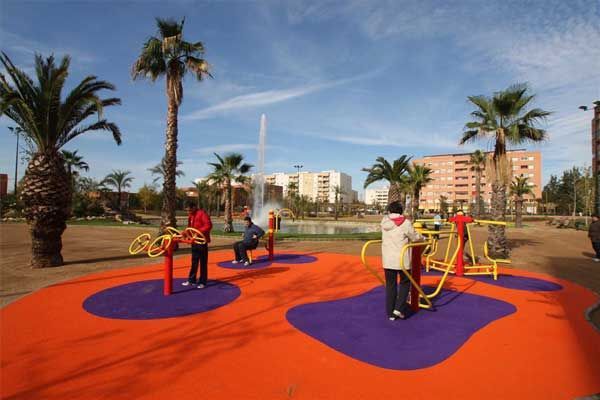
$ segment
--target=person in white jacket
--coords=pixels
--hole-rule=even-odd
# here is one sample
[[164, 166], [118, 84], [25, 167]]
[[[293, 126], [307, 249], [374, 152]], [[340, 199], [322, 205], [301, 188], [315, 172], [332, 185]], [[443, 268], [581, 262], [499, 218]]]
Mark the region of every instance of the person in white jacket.
[[[410, 256], [410, 250], [405, 253], [403, 265], [400, 262], [400, 255], [403, 247], [410, 242], [420, 241], [425, 239], [413, 227], [411, 221], [402, 216], [403, 210], [401, 203], [396, 201], [389, 204], [388, 207], [389, 214], [385, 215], [381, 221], [382, 237], [382, 258], [386, 284], [386, 312], [389, 319], [394, 320], [397, 318], [403, 319], [406, 317], [408, 308], [407, 299], [410, 288], [410, 280], [402, 274], [409, 273], [404, 270], [410, 270], [411, 261]], [[397, 280], [399, 275], [401, 279], [399, 286]]]

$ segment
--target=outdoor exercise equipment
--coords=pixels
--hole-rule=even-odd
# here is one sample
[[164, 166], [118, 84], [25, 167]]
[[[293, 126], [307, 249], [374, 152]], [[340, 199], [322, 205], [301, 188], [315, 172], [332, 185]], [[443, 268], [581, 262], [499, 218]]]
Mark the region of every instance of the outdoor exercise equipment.
[[[264, 241], [264, 246], [268, 253], [268, 257], [269, 261], [273, 261], [274, 257], [274, 253], [275, 233], [279, 231], [279, 224], [276, 222], [283, 216], [291, 216], [292, 219], [296, 219], [293, 211], [287, 208], [276, 210], [270, 210], [268, 220], [268, 229], [266, 241]], [[249, 264], [253, 262], [254, 257], [252, 249], [248, 249], [248, 258]]]
[[295, 215], [291, 209], [287, 208], [278, 209], [275, 215], [275, 232], [278, 232], [280, 229], [280, 225], [282, 217], [291, 217], [293, 221], [296, 219]]
[[[405, 271], [402, 278], [407, 277], [411, 283], [410, 301], [411, 308], [415, 313], [420, 308], [434, 308], [430, 298], [423, 290], [420, 284], [422, 257], [423, 248], [429, 245], [429, 242], [416, 242], [407, 244], [403, 247], [400, 253], [400, 267]], [[376, 243], [382, 244], [382, 240], [369, 240], [363, 246], [361, 252], [361, 260], [366, 269], [371, 273], [379, 280], [381, 284], [385, 286], [385, 281], [376, 270], [369, 265], [366, 259], [366, 253], [369, 246]], [[407, 251], [411, 251], [411, 266], [410, 271], [406, 269], [404, 264], [405, 256]], [[420, 300], [423, 299], [424, 303]]]
[[[439, 231], [427, 230], [416, 228], [418, 232], [431, 238], [431, 246], [425, 252], [425, 265], [426, 271], [432, 269], [444, 272], [444, 278], [450, 273], [458, 276], [469, 275], [490, 275], [497, 281], [497, 268], [498, 264], [507, 264], [512, 262], [507, 259], [494, 259], [489, 256], [487, 241], [485, 242], [483, 251], [484, 257], [491, 263], [479, 263], [476, 256], [471, 233], [471, 226], [476, 225], [493, 225], [506, 226], [507, 224], [501, 221], [483, 220], [474, 219], [459, 212], [456, 216], [448, 219], [448, 223], [451, 223], [451, 230], [444, 229]], [[435, 258], [439, 249], [439, 242], [441, 238], [447, 238], [447, 242], [445, 251], [444, 258]], [[466, 243], [468, 242], [470, 263], [465, 264], [464, 257], [464, 251]]]
[[163, 293], [166, 297], [172, 293], [173, 267], [173, 255], [175, 248], [179, 243], [190, 244], [205, 244], [206, 240], [204, 236], [199, 230], [189, 227], [182, 231], [172, 227], [167, 227], [164, 234], [159, 236], [152, 240], [152, 236], [148, 233], [144, 233], [135, 238], [129, 246], [129, 252], [133, 255], [146, 251], [149, 257], [154, 258], [164, 254], [164, 278]]

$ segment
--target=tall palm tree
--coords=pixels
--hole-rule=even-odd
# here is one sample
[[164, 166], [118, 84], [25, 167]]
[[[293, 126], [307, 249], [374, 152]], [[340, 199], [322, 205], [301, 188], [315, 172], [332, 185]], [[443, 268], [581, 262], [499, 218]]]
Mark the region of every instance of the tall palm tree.
[[412, 168], [410, 165], [408, 172], [407, 184], [411, 191], [412, 203], [412, 216], [414, 219], [417, 214], [419, 206], [420, 194], [423, 187], [424, 187], [434, 179], [431, 176], [432, 170], [424, 165], [420, 165], [413, 163]]
[[340, 186], [336, 184], [333, 188], [334, 193], [335, 197], [334, 212], [334, 218], [337, 222], [338, 219], [339, 209], [339, 203], [341, 199], [341, 196], [346, 194], [346, 192], [342, 190]]
[[468, 164], [470, 165], [470, 170], [474, 172], [475, 174], [476, 197], [474, 211], [474, 215], [478, 217], [480, 216], [482, 211], [481, 182], [482, 174], [485, 169], [485, 165], [487, 157], [485, 153], [480, 150], [475, 150], [470, 156]]
[[390, 186], [388, 196], [388, 204], [394, 201], [401, 201], [409, 167], [409, 162], [411, 158], [405, 155], [403, 155], [391, 164], [383, 157], [378, 157], [375, 164], [374, 164], [369, 168], [363, 168], [362, 171], [369, 172], [364, 184], [364, 188], [377, 181], [385, 180], [389, 182]]
[[225, 187], [225, 219], [224, 232], [233, 232], [233, 223], [232, 208], [233, 200], [232, 183], [235, 182], [243, 183], [247, 181], [247, 177], [243, 175], [249, 172], [253, 165], [245, 163], [243, 163], [243, 156], [238, 153], [232, 153], [222, 157], [215, 153], [214, 154], [218, 161], [217, 163], [207, 163], [215, 169], [208, 177], [217, 181], [222, 181]]
[[[510, 177], [509, 165], [506, 155], [506, 148], [507, 144], [519, 145], [525, 142], [540, 142], [546, 139], [546, 131], [536, 126], [552, 113], [538, 108], [527, 109], [535, 96], [529, 94], [527, 85], [517, 84], [495, 94], [491, 97], [481, 95], [467, 97], [476, 108], [471, 114], [474, 120], [466, 124], [460, 144], [466, 143], [476, 139], [491, 138], [495, 141], [494, 152], [490, 168], [486, 168], [486, 175], [492, 177], [492, 202], [491, 212], [493, 220], [504, 220], [506, 211], [506, 190]], [[494, 256], [502, 258], [508, 258], [508, 248], [504, 226], [490, 225], [488, 242], [490, 246], [490, 253]]]
[[515, 226], [518, 228], [522, 227], [522, 211], [524, 199], [523, 196], [528, 195], [534, 195], [533, 186], [529, 184], [528, 177], [520, 176], [516, 176], [511, 183], [510, 188], [510, 192], [511, 196], [514, 196], [515, 206]]
[[188, 72], [200, 81], [210, 75], [208, 63], [201, 57], [204, 53], [204, 45], [200, 42], [187, 42], [183, 40], [184, 19], [179, 23], [173, 20], [156, 18], [159, 37], [152, 36], [144, 44], [141, 53], [132, 68], [132, 76], [134, 80], [140, 78], [147, 78], [154, 82], [161, 76], [166, 76], [166, 91], [168, 103], [166, 137], [165, 148], [165, 170], [163, 186], [163, 200], [161, 224], [161, 231], [168, 226], [176, 226], [175, 212], [177, 203], [176, 194], [177, 147], [178, 125], [178, 110], [183, 98], [183, 78]]
[[84, 160], [83, 162], [83, 157], [78, 155], [76, 150], [72, 152], [67, 150], [62, 150], [61, 152], [65, 161], [65, 167], [66, 169], [70, 187], [71, 195], [69, 199], [68, 210], [68, 215], [71, 216], [72, 212], [72, 207], [73, 199], [75, 195], [76, 184], [76, 180], [80, 173], [76, 170], [82, 170], [89, 171], [89, 166]]
[[[148, 168], [148, 170], [152, 175], [156, 175], [152, 182], [155, 184], [159, 182], [162, 178], [164, 181], [166, 174], [166, 166], [165, 159], [164, 156], [160, 163], [151, 168]], [[178, 177], [185, 176], [185, 174], [182, 170], [176, 169], [175, 176]], [[178, 168], [183, 163], [180, 161], [175, 162]]]
[[198, 208], [203, 208], [207, 210], [209, 209], [210, 189], [210, 185], [207, 179], [200, 180], [192, 181], [192, 182], [198, 194], [197, 203]]
[[114, 170], [104, 178], [103, 183], [105, 185], [114, 187], [117, 191], [118, 199], [117, 203], [118, 205], [117, 209], [121, 210], [122, 204], [121, 198], [123, 190], [129, 188], [134, 178], [130, 176], [131, 172], [122, 170]]
[[[77, 154], [78, 150], [72, 152], [67, 150], [62, 150], [61, 152], [65, 162], [65, 166], [68, 176], [72, 182], [76, 179], [79, 174], [78, 170], [87, 171], [89, 170], [89, 166], [87, 162], [83, 161], [83, 157]], [[74, 187], [74, 185], [71, 186]]]
[[[36, 82], [24, 72], [15, 66], [6, 54], [2, 53], [0, 60], [11, 81], [0, 72], [0, 117], [5, 115], [23, 130], [22, 134], [31, 143], [33, 151], [26, 170], [21, 198], [24, 202], [26, 218], [29, 224], [32, 243], [31, 267], [45, 267], [63, 265], [62, 248], [62, 234], [66, 228], [70, 195], [70, 187], [64, 159], [59, 150], [66, 144], [77, 137], [90, 131], [105, 130], [111, 132], [116, 143], [121, 144], [121, 134], [117, 125], [103, 118], [104, 107], [120, 104], [120, 98], [100, 98], [99, 94], [100, 90], [115, 90], [114, 86], [108, 82], [99, 80], [94, 76], [87, 76], [63, 98], [63, 91], [71, 59], [65, 55], [57, 66], [53, 55], [45, 59], [40, 55], [35, 55], [35, 74]], [[88, 118], [96, 115], [99, 119], [88, 122]]]

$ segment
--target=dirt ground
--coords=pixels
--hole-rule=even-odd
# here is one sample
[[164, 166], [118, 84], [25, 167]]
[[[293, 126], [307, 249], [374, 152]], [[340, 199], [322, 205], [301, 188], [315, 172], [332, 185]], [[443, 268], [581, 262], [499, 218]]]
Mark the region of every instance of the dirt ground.
[[[127, 249], [132, 239], [149, 228], [127, 227], [70, 226], [63, 236], [63, 256], [66, 264], [60, 267], [43, 269], [31, 269], [28, 264], [29, 260], [30, 242], [27, 225], [1, 223], [0, 228], [0, 307], [5, 305], [40, 288], [62, 281], [99, 271], [137, 265], [158, 264], [162, 263], [161, 258], [151, 259], [145, 255], [129, 256]], [[594, 263], [591, 258], [593, 253], [585, 231], [561, 230], [537, 222], [520, 229], [509, 229], [508, 234], [512, 250], [511, 258], [513, 262], [512, 267], [531, 271], [544, 273], [575, 282], [600, 294], [600, 263]], [[355, 254], [359, 256], [363, 241], [287, 241], [278, 243], [277, 247], [285, 250]], [[474, 233], [475, 237], [476, 255], [481, 252], [482, 244], [487, 232], [486, 228], [475, 228]], [[210, 248], [217, 249], [230, 248], [234, 238], [213, 238]], [[600, 311], [595, 311], [592, 316], [596, 326], [600, 326]], [[178, 252], [178, 257], [189, 256], [189, 249], [183, 249]], [[378, 249], [373, 249], [373, 254], [377, 253]]]

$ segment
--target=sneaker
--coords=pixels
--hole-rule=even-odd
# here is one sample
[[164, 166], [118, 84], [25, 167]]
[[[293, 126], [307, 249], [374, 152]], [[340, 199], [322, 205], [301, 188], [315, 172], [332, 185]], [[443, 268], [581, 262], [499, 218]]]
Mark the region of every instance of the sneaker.
[[396, 317], [389, 317], [388, 319], [391, 321], [395, 321], [396, 319]]
[[232, 264], [237, 264], [241, 262], [237, 260], [236, 260], [231, 261]]
[[245, 266], [249, 266], [251, 263], [247, 261], [246, 262], [245, 261], [243, 265]]
[[198, 289], [202, 289], [206, 286], [204, 284], [200, 284], [200, 282], [197, 286]]
[[181, 284], [183, 286], [189, 286], [194, 284], [188, 281], [186, 281]]
[[398, 310], [394, 310], [393, 313], [395, 316], [401, 319], [405, 319], [406, 317], [403, 313]]
[[596, 262], [600, 262], [600, 259], [598, 258], [593, 258], [593, 261]]

